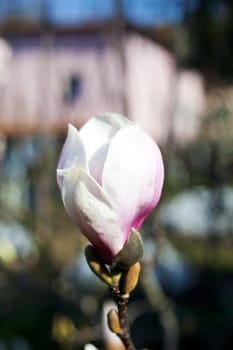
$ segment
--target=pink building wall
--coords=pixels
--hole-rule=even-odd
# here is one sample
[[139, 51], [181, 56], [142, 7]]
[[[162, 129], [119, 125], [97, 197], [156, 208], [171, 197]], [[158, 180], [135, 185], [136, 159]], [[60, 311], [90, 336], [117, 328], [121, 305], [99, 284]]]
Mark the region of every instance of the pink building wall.
[[[90, 117], [106, 111], [113, 111], [127, 114], [132, 119], [138, 121], [147, 132], [161, 144], [166, 144], [171, 140], [182, 145], [193, 140], [197, 137], [201, 124], [201, 118], [205, 105], [205, 95], [203, 78], [198, 73], [189, 71], [178, 71], [174, 56], [168, 51], [148, 39], [136, 34], [126, 34], [121, 43], [116, 40], [112, 41], [110, 37], [102, 37], [92, 34], [84, 35], [61, 37], [41, 37], [12, 39], [8, 42], [12, 50], [12, 56], [8, 66], [8, 78], [0, 87], [0, 129], [6, 133], [36, 133], [65, 131], [68, 121], [80, 126]], [[70, 100], [65, 99], [65, 95], [73, 77], [75, 81], [77, 94]]]

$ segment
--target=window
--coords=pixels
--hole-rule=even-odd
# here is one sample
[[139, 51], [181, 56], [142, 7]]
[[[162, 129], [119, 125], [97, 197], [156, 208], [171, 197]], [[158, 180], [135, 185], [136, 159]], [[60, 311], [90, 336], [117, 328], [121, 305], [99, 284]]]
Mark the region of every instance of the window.
[[63, 97], [65, 103], [70, 104], [74, 103], [75, 99], [80, 95], [81, 87], [81, 80], [79, 76], [75, 74], [71, 74], [65, 83], [65, 85]]

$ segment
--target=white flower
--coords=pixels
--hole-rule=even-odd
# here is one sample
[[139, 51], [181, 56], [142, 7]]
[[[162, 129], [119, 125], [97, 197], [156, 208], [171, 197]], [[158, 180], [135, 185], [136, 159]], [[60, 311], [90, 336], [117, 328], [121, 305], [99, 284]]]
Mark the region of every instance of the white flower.
[[78, 226], [83, 234], [89, 239], [104, 262], [111, 264], [113, 258], [124, 246], [127, 241], [132, 228], [138, 229], [145, 218], [157, 204], [160, 198], [163, 184], [164, 174], [163, 162], [159, 148], [151, 138], [136, 124], [118, 114], [111, 113], [92, 118], [78, 131], [73, 125], [69, 125], [68, 134], [59, 160], [57, 172], [57, 179], [65, 207], [69, 215]]

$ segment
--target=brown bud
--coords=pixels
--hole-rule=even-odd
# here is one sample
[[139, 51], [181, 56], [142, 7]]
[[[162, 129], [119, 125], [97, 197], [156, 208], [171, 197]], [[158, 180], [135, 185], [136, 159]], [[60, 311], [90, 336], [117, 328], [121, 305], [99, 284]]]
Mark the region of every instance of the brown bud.
[[141, 268], [141, 266], [139, 262], [136, 262], [135, 264], [131, 266], [128, 270], [123, 273], [122, 276], [120, 283], [120, 290], [122, 294], [127, 294], [131, 292], [136, 286], [138, 282]]
[[102, 281], [111, 286], [112, 284], [112, 279], [110, 274], [108, 270], [97, 254], [93, 246], [89, 245], [88, 245], [85, 250], [85, 254], [87, 262], [92, 271], [99, 277]]
[[120, 325], [119, 318], [117, 311], [113, 309], [112, 309], [108, 312], [107, 316], [109, 329], [114, 333], [118, 335], [121, 331]]
[[111, 266], [112, 270], [118, 270], [120, 271], [127, 270], [134, 264], [140, 260], [143, 254], [143, 242], [140, 233], [134, 229], [132, 229], [127, 243], [114, 258]]

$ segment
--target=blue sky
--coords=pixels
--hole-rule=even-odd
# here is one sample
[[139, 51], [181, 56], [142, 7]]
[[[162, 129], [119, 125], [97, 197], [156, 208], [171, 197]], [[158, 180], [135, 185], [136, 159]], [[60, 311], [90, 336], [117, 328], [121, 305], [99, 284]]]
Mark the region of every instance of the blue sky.
[[[12, 1], [6, 0], [0, 0], [0, 14], [3, 14], [9, 11], [14, 11], [18, 9], [23, 9], [24, 13], [31, 16], [38, 16], [40, 9], [40, 4], [43, 2], [48, 5], [51, 20], [58, 24], [80, 24], [84, 22], [111, 18], [114, 13], [114, 0], [16, 0]], [[141, 25], [148, 26], [169, 22], [179, 22], [182, 18], [184, 10], [182, 5], [182, 0], [122, 0], [124, 14], [127, 20], [133, 23]]]
[[[135, 23], [145, 25], [151, 25], [163, 22], [177, 22], [182, 18], [183, 12], [183, 7], [178, 4], [182, 2], [178, 0], [123, 0], [123, 10], [127, 19]], [[50, 0], [51, 14], [55, 22], [61, 23], [74, 22], [89, 20], [108, 18], [114, 14], [114, 0], [69, 0], [71, 1], [63, 0]]]
[[96, 19], [99, 20], [107, 18], [113, 16], [114, 11], [113, 0], [50, 0], [49, 3], [52, 18], [55, 22], [60, 23], [75, 23], [88, 21]]

